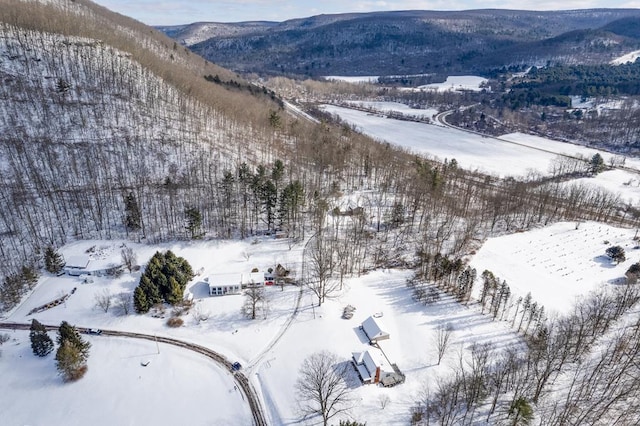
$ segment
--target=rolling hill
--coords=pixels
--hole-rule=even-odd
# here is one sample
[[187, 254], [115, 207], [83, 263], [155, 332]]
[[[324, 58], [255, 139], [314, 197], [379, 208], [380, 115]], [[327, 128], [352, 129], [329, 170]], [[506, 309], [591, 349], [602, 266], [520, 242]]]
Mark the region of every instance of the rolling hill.
[[640, 41], [633, 29], [640, 14], [639, 9], [599, 9], [543, 12], [488, 9], [454, 12], [420, 11], [381, 12], [357, 14], [323, 15], [280, 22], [247, 22], [232, 24], [198, 23], [177, 27], [163, 27], [159, 29], [209, 60], [238, 72], [274, 75], [385, 75], [427, 73], [446, 74], [486, 74], [491, 70], [505, 66], [543, 65], [550, 61], [560, 63], [604, 63], [616, 56], [639, 48]]

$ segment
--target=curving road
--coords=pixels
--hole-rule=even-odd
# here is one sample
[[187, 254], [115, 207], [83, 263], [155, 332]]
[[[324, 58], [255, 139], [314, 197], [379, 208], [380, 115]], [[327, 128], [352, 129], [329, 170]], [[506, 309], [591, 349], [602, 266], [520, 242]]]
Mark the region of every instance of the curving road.
[[[232, 366], [232, 362], [217, 352], [203, 346], [179, 340], [173, 338], [137, 333], [102, 329], [102, 335], [149, 340], [160, 342], [187, 349], [206, 356], [233, 373], [234, 379], [238, 386], [245, 394], [256, 426], [266, 426], [267, 424], [263, 410], [255, 391], [244, 374], [238, 371], [233, 371]], [[12, 323], [0, 323], [0, 329], [19, 330], [30, 330], [30, 324]], [[48, 331], [56, 331], [58, 326], [44, 325]], [[85, 330], [87, 328], [77, 327], [78, 330]]]

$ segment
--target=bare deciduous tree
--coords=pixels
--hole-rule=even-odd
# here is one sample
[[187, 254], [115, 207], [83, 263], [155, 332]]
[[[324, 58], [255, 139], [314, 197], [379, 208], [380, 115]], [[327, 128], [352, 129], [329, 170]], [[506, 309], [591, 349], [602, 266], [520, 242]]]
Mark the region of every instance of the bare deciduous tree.
[[340, 289], [340, 282], [333, 277], [333, 273], [338, 264], [336, 253], [333, 245], [333, 240], [323, 234], [318, 234], [309, 241], [309, 247], [305, 249], [303, 257], [304, 267], [306, 271], [304, 278], [303, 276], [304, 283], [314, 294], [318, 300], [318, 307], [326, 300], [324, 299]]
[[390, 401], [390, 397], [386, 394], [379, 396], [378, 401], [382, 410], [384, 410]]
[[249, 286], [245, 292], [245, 301], [242, 308], [242, 313], [249, 319], [256, 319], [259, 313], [266, 314], [267, 308], [267, 299], [265, 293], [264, 287], [260, 286]]
[[125, 265], [129, 272], [133, 272], [132, 271], [135, 266], [137, 261], [137, 257], [135, 253], [132, 248], [126, 246], [122, 249], [121, 254], [122, 260], [124, 265]]
[[100, 292], [95, 293], [95, 298], [96, 306], [103, 310], [106, 314], [111, 306], [112, 296], [109, 289], [104, 289]]
[[445, 354], [449, 345], [451, 336], [453, 331], [453, 328], [451, 324], [447, 324], [445, 325], [440, 325], [437, 329], [435, 341], [436, 341], [436, 345], [438, 357], [438, 361], [437, 363], [439, 366]]
[[132, 297], [130, 293], [126, 292], [122, 292], [117, 294], [115, 298], [115, 305], [120, 311], [122, 315], [128, 315], [131, 311], [132, 303]]
[[198, 303], [194, 305], [194, 310], [193, 308], [192, 314], [196, 322], [199, 323], [205, 321], [207, 321], [210, 317], [211, 313], [210, 312], [203, 309], [202, 305]]
[[322, 351], [311, 355], [303, 361], [296, 384], [300, 409], [304, 415], [318, 415], [322, 417], [324, 426], [328, 425], [330, 419], [339, 414], [348, 411], [351, 407], [350, 390], [345, 380], [346, 374], [350, 366], [346, 363], [340, 363], [338, 357], [334, 354], [326, 351]]

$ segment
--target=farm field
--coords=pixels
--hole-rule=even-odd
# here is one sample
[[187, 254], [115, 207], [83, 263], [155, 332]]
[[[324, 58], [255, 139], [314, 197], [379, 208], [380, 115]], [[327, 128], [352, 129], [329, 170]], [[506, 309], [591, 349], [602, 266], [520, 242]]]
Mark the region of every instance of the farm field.
[[[550, 167], [560, 154], [589, 158], [598, 152], [603, 156], [605, 163], [609, 164], [615, 155], [577, 145], [519, 133], [505, 135], [498, 138], [491, 138], [451, 128], [427, 124], [403, 121], [382, 117], [364, 112], [325, 104], [322, 108], [329, 113], [337, 115], [348, 124], [354, 125], [356, 129], [378, 140], [386, 142], [405, 148], [410, 151], [442, 160], [455, 158], [459, 165], [467, 169], [476, 170], [502, 177], [511, 176], [524, 176], [533, 171], [539, 174], [546, 175], [550, 173]], [[640, 164], [637, 160], [627, 159], [625, 166], [635, 170], [640, 170]], [[381, 103], [380, 110], [391, 109], [390, 103]], [[406, 113], [406, 105], [396, 109]], [[369, 106], [375, 107], [377, 103], [370, 103]], [[422, 110], [414, 110], [417, 115]]]
[[[631, 264], [640, 261], [640, 250], [635, 240], [636, 230], [616, 228], [596, 222], [574, 223], [564, 222], [525, 232], [502, 236], [488, 239], [471, 261], [471, 266], [477, 269], [480, 275], [485, 269], [491, 271], [501, 279], [506, 280], [515, 296], [524, 296], [530, 291], [533, 300], [544, 306], [548, 313], [557, 314], [566, 313], [577, 300], [592, 292], [620, 284], [624, 281], [624, 275]], [[626, 253], [626, 261], [617, 264], [605, 255], [605, 251], [608, 247], [617, 245], [623, 247]], [[479, 296], [480, 289], [477, 285], [475, 295]]]

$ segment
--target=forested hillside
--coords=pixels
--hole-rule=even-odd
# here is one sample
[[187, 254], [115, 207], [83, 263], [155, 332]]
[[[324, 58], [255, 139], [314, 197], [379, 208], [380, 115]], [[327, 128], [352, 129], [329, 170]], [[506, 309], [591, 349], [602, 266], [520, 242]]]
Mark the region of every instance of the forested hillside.
[[[32, 271], [42, 266], [44, 248], [81, 238], [125, 238], [153, 242], [175, 239], [242, 237], [281, 229], [293, 238], [321, 225], [325, 213], [339, 206], [339, 194], [367, 189], [365, 199], [355, 202], [364, 209], [362, 220], [343, 242], [348, 274], [371, 265], [393, 262], [398, 250], [413, 250], [403, 244], [389, 248], [387, 232], [399, 232], [424, 253], [442, 254], [458, 260], [468, 252], [471, 241], [494, 229], [510, 229], [563, 218], [615, 219], [618, 206], [615, 198], [599, 192], [561, 187], [543, 182], [500, 182], [457, 168], [453, 162], [443, 165], [370, 140], [343, 125], [313, 124], [286, 113], [266, 90], [258, 90], [232, 74], [186, 51], [156, 31], [84, 1], [28, 2], [4, 0], [1, 12], [0, 69], [3, 81], [0, 108], [2, 135], [0, 149], [2, 198], [0, 264], [5, 309], [19, 300], [23, 285], [33, 283]], [[382, 233], [370, 235], [365, 231], [368, 226]], [[365, 245], [358, 243], [364, 238], [376, 238]]]
[[635, 9], [597, 9], [554, 11], [524, 11], [485, 9], [465, 11], [402, 11], [322, 15], [276, 23], [261, 22], [228, 24], [198, 23], [174, 28], [165, 26], [161, 29], [205, 58], [239, 72], [253, 72], [263, 75], [307, 76], [348, 75], [407, 75], [428, 73], [443, 76], [461, 74], [485, 75], [504, 66], [543, 66], [548, 63], [571, 64], [581, 63], [594, 64], [605, 63], [617, 56], [640, 48], [640, 41], [633, 28], [640, 11]]
[[[0, 160], [3, 211], [0, 215], [0, 275], [4, 277], [5, 308], [19, 300], [21, 286], [32, 282], [23, 269], [39, 269], [45, 246], [57, 247], [73, 239], [122, 237], [151, 242], [172, 239], [245, 235], [274, 229], [276, 208], [296, 195], [298, 208], [314, 195], [318, 197], [331, 182], [322, 173], [339, 173], [355, 156], [365, 158], [359, 149], [375, 150], [376, 143], [363, 148], [358, 135], [340, 141], [340, 130], [301, 122], [289, 117], [265, 90], [256, 90], [241, 78], [194, 55], [156, 31], [84, 1], [28, 2], [7, 0], [0, 10], [0, 72], [2, 76]], [[299, 220], [294, 210], [287, 216]]]

